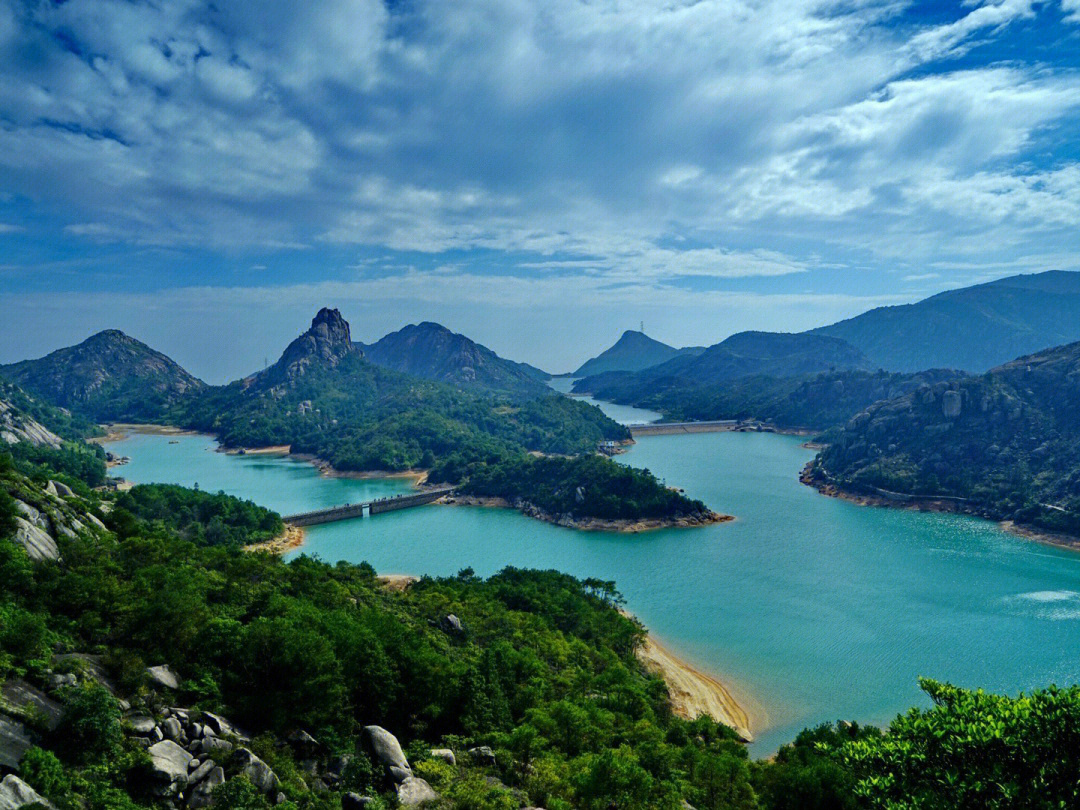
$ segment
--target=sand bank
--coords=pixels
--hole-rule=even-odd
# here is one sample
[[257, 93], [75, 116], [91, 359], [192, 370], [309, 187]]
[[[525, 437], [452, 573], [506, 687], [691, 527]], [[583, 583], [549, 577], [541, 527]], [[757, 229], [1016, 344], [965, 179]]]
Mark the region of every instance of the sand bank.
[[301, 547], [305, 538], [305, 533], [302, 527], [287, 525], [281, 534], [269, 541], [245, 546], [243, 550], [252, 552], [262, 551], [280, 555]]

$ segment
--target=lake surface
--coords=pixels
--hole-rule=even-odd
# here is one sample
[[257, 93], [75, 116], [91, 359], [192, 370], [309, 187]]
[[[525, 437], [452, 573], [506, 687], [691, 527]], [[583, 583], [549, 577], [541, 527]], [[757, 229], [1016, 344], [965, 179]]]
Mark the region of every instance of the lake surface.
[[[755, 718], [753, 755], [766, 755], [806, 726], [844, 718], [882, 724], [913, 704], [925, 704], [915, 682], [920, 675], [1007, 692], [1080, 681], [1080, 555], [1017, 538], [980, 519], [859, 506], [826, 497], [799, 483], [796, 475], [811, 455], [797, 438], [754, 432], [645, 437], [619, 460], [651, 471], [738, 520], [700, 529], [666, 530], [637, 535], [576, 532], [529, 519], [512, 511], [470, 507], [432, 506], [311, 528], [304, 551], [327, 560], [369, 561], [381, 573], [450, 575], [467, 566], [486, 576], [507, 565], [560, 569], [576, 575], [615, 580], [633, 612], [674, 651], [727, 681]], [[405, 491], [406, 481], [326, 478], [306, 463], [278, 457], [213, 453], [214, 441], [203, 436], [170, 437], [137, 435], [108, 447], [133, 461], [115, 472], [135, 482], [169, 481], [232, 493], [287, 513]]]
[[548, 385], [554, 390], [600, 408], [609, 418], [623, 425], [631, 425], [646, 424], [660, 420], [663, 416], [659, 412], [605, 401], [597, 400], [590, 396], [571, 395], [572, 384], [579, 378], [565, 377], [554, 377], [548, 380]]

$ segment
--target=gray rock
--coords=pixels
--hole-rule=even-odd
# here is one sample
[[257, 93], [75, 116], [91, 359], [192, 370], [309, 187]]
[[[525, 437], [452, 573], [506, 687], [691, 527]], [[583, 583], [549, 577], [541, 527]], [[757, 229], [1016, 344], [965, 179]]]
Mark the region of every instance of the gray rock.
[[147, 668], [146, 673], [154, 683], [160, 686], [171, 689], [178, 689], [180, 684], [178, 678], [167, 665], [159, 665]]
[[480, 746], [469, 749], [469, 753], [475, 763], [482, 765], [489, 766], [496, 766], [496, 758], [492, 749], [487, 746]]
[[387, 772], [395, 782], [401, 782], [412, 776], [412, 770], [402, 750], [399, 742], [395, 736], [380, 726], [371, 725], [364, 727], [364, 736], [380, 763], [385, 767]]
[[199, 744], [199, 752], [206, 754], [214, 750], [229, 751], [233, 750], [235, 746], [230, 741], [215, 737], [204, 737]]
[[132, 729], [136, 734], [143, 735], [151, 734], [156, 726], [156, 724], [153, 718], [145, 715], [138, 715], [126, 719]]
[[192, 723], [190, 729], [192, 739], [198, 739], [204, 736], [204, 727], [202, 724], [195, 722], [197, 723]]
[[250, 737], [221, 716], [210, 712], [202, 712], [202, 718], [205, 725], [215, 734], [219, 736], [227, 736], [234, 737], [242, 741], [249, 741]]
[[183, 736], [183, 730], [179, 721], [174, 717], [167, 717], [161, 724], [162, 732], [165, 738], [176, 741], [180, 741]]
[[312, 749], [318, 747], [318, 741], [305, 730], [298, 730], [289, 735], [288, 741], [295, 746], [304, 749]]
[[215, 789], [226, 781], [224, 770], [219, 766], [214, 766], [204, 778], [189, 792], [187, 803], [189, 808], [200, 808], [210, 806], [213, 802], [212, 794]]
[[97, 682], [115, 697], [116, 691], [115, 686], [107, 675], [104, 665], [102, 656], [83, 653], [67, 653], [54, 656], [53, 660], [55, 664], [71, 662], [76, 662], [84, 675]]
[[47, 489], [50, 493], [62, 498], [74, 497], [75, 493], [65, 484], [61, 482], [53, 480], [50, 480]]
[[259, 791], [265, 794], [270, 794], [276, 792], [280, 784], [280, 780], [268, 765], [248, 749], [240, 747], [236, 751], [234, 759], [240, 769], [240, 773], [248, 778]]
[[178, 744], [170, 740], [163, 740], [152, 745], [147, 752], [150, 756], [152, 770], [159, 781], [180, 786], [181, 788], [187, 784], [189, 769], [189, 764], [193, 757]]
[[942, 404], [943, 414], [948, 418], [954, 418], [960, 415], [962, 407], [961, 391], [948, 390], [943, 393]]
[[188, 778], [188, 785], [198, 784], [210, 774], [218, 766], [213, 760], [209, 759], [201, 762], [199, 766], [192, 771]]
[[0, 767], [7, 770], [16, 771], [25, 753], [33, 743], [27, 734], [23, 724], [0, 715]]
[[437, 801], [440, 797], [424, 779], [410, 775], [397, 786], [397, 795], [400, 805], [406, 807], [417, 806], [427, 802]]
[[32, 506], [20, 500], [16, 500], [15, 503], [18, 510], [26, 520], [38, 527], [47, 531], [49, 528], [49, 521], [45, 515]]
[[14, 541], [23, 547], [31, 559], [35, 561], [58, 561], [60, 557], [58, 546], [52, 536], [42, 529], [18, 515], [15, 519], [16, 523], [16, 530], [13, 537]]
[[430, 754], [432, 758], [443, 760], [451, 766], [456, 766], [456, 758], [452, 750], [447, 748], [439, 748], [437, 749], [431, 749]]
[[50, 699], [46, 695], [22, 680], [7, 682], [0, 690], [0, 703], [5, 703], [10, 707], [18, 711], [41, 719], [45, 728], [50, 731], [54, 730], [58, 726], [63, 714], [63, 709], [60, 704]]
[[454, 614], [448, 614], [443, 618], [441, 623], [444, 630], [449, 633], [459, 635], [464, 633], [464, 628], [462, 623], [459, 618]]
[[7, 775], [0, 784], [0, 810], [17, 810], [27, 805], [38, 804], [48, 808], [53, 808], [52, 804], [15, 775]]

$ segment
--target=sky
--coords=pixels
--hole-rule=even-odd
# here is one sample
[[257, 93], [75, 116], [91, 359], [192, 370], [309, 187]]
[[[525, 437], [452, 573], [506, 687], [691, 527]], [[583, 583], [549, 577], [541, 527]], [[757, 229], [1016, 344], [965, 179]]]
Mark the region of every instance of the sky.
[[948, 289], [1023, 272], [1080, 270], [1080, 0], [925, 3], [884, 0], [324, 0], [318, 2], [154, 0], [0, 1], [0, 363], [40, 355], [105, 328], [123, 328], [212, 383], [232, 379], [270, 362], [323, 305], [341, 308], [358, 340], [369, 341], [409, 323], [433, 319], [509, 357], [566, 372], [644, 321], [647, 334], [675, 345], [708, 345], [744, 328], [796, 331]]

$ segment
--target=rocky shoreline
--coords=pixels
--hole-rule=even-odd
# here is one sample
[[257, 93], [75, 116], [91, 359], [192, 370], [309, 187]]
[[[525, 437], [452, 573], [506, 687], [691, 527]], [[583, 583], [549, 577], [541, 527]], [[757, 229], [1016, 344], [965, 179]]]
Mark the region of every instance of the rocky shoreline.
[[824, 495], [853, 503], [857, 505], [905, 509], [915, 511], [962, 514], [995, 522], [1003, 530], [1021, 538], [1073, 551], [1080, 551], [1080, 537], [1051, 531], [1005, 519], [973, 505], [965, 499], [946, 496], [928, 496], [906, 495], [896, 497], [851, 491], [825, 480], [815, 473], [812, 460], [802, 470], [799, 477], [800, 482], [815, 489]]
[[668, 528], [695, 528], [734, 520], [734, 516], [721, 514], [710, 511], [702, 515], [692, 515], [667, 518], [655, 518], [632, 520], [618, 520], [595, 518], [576, 518], [568, 513], [559, 515], [546, 512], [519, 498], [512, 502], [504, 498], [471, 496], [454, 496], [434, 502], [441, 505], [460, 506], [473, 506], [514, 509], [529, 517], [563, 527], [586, 531], [602, 531], [624, 533], [637, 533]]

